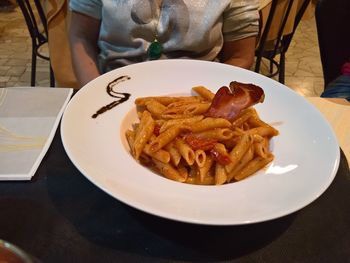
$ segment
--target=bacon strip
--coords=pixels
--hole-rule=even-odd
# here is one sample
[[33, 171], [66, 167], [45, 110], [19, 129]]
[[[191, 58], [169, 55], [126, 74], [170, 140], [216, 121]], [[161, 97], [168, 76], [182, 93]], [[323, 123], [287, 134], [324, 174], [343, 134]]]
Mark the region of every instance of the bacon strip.
[[234, 81], [230, 83], [229, 88], [226, 86], [221, 87], [216, 93], [211, 105], [209, 109], [206, 114], [207, 117], [224, 118], [232, 121], [238, 116], [241, 111], [258, 103], [263, 102], [264, 98], [264, 93], [263, 89], [256, 85], [244, 83]]

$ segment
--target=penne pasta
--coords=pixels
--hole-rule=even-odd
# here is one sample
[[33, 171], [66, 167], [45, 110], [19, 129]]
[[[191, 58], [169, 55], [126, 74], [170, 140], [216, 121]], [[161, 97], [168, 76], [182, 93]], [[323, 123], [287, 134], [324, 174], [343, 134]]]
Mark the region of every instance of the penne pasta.
[[272, 154], [269, 154], [267, 158], [258, 157], [254, 159], [247, 163], [248, 164], [241, 169], [234, 177], [237, 181], [241, 180], [253, 174], [259, 170], [263, 168], [269, 163], [274, 159], [272, 158], [274, 158]]
[[214, 161], [211, 157], [207, 156], [203, 166], [198, 168], [198, 181], [201, 183], [203, 183], [205, 179], [205, 178], [208, 174], [213, 165]]
[[155, 159], [164, 163], [169, 163], [170, 161], [170, 153], [162, 149], [157, 150], [159, 151], [152, 152], [150, 149], [150, 145], [148, 144], [146, 145], [145, 146], [143, 152], [149, 156]]
[[193, 150], [191, 149], [189, 145], [185, 143], [183, 139], [177, 138], [176, 137], [175, 144], [175, 145], [183, 159], [185, 160], [188, 165], [193, 165], [195, 161], [195, 154]]
[[155, 159], [153, 159], [153, 161], [157, 169], [165, 177], [175, 181], [181, 182], [185, 182], [186, 180], [186, 179], [183, 175], [170, 165], [171, 164], [161, 162]]
[[196, 133], [193, 135], [199, 138], [215, 139], [219, 141], [222, 141], [231, 139], [234, 135], [234, 131], [228, 128], [213, 128], [215, 129], [206, 130], [202, 132]]
[[215, 170], [215, 184], [218, 185], [224, 184], [227, 180], [227, 176], [226, 171], [224, 166], [219, 163], [216, 163]]
[[268, 153], [269, 153], [267, 148], [266, 147], [265, 141], [264, 140], [260, 142], [257, 142], [253, 143], [253, 147], [255, 155], [259, 156], [263, 158], [267, 158]]
[[221, 118], [213, 118], [209, 117], [200, 121], [188, 126], [188, 129], [193, 132], [200, 132], [211, 129], [218, 128], [228, 128], [232, 126], [230, 122], [228, 120]]
[[225, 166], [227, 173], [230, 173], [235, 167], [239, 162], [243, 156], [247, 151], [252, 144], [253, 142], [253, 136], [249, 134], [246, 134], [242, 135], [240, 140], [238, 141], [237, 145], [233, 148], [229, 154], [231, 161], [231, 163]]
[[181, 177], [185, 179], [183, 180], [186, 181], [188, 177], [189, 173], [188, 174], [188, 170], [184, 165], [180, 164], [177, 168], [178, 171]]
[[176, 138], [177, 136], [180, 132], [180, 127], [175, 126], [173, 127], [172, 127], [162, 133], [158, 134], [160, 135], [154, 139], [150, 144], [150, 148], [151, 152], [153, 152], [157, 151]]
[[172, 113], [170, 114], [162, 114], [161, 118], [165, 120], [172, 120], [183, 119], [188, 118], [193, 116], [182, 114], [183, 113], [179, 114], [176, 114]]
[[214, 115], [209, 114], [213, 98], [218, 103], [213, 92], [203, 86], [196, 86], [191, 89], [199, 96], [154, 96], [137, 98], [135, 102], [139, 119], [138, 123], [134, 123], [131, 128], [125, 132], [126, 139], [129, 145], [132, 156], [142, 164], [164, 177], [174, 181], [191, 184], [206, 185], [219, 185], [240, 181], [262, 169], [275, 158], [269, 148], [271, 138], [279, 134], [278, 130], [261, 120], [255, 108], [251, 107], [243, 109], [234, 119], [230, 119], [209, 117]]
[[186, 115], [185, 113], [184, 115], [184, 112], [187, 106], [187, 103], [182, 103], [184, 104], [180, 106], [176, 106], [170, 107], [170, 106], [165, 110], [164, 111], [162, 115], [163, 116], [173, 116], [173, 115], [177, 116]]
[[152, 116], [158, 119], [160, 118], [162, 113], [166, 110], [166, 106], [165, 106], [157, 101], [155, 100], [151, 100], [147, 102], [146, 103], [145, 105], [147, 109], [150, 112]]
[[250, 107], [251, 108], [249, 108], [245, 110], [232, 122], [232, 126], [236, 127], [240, 127], [249, 119], [253, 116], [255, 115], [255, 109]]
[[141, 153], [139, 158], [139, 162], [144, 165], [148, 165], [147, 166], [151, 164], [152, 162], [152, 161], [151, 157], [145, 154], [146, 153]]
[[176, 101], [168, 105], [167, 108], [169, 110], [178, 109], [182, 111], [183, 112], [187, 105], [195, 103], [199, 103], [201, 101], [199, 100], [179, 100], [177, 101]]
[[227, 175], [227, 182], [231, 182], [234, 178], [237, 173], [241, 170], [242, 170], [242, 168], [246, 166], [248, 162], [250, 162], [254, 157], [254, 151], [252, 147], [250, 147], [242, 158], [232, 171]]
[[171, 142], [165, 146], [166, 151], [170, 154], [170, 160], [172, 164], [176, 167], [178, 166], [181, 160], [181, 156], [179, 152], [176, 147], [175, 147], [173, 142]]
[[256, 114], [252, 114], [252, 115], [247, 121], [248, 124], [252, 127], [269, 126], [268, 124], [260, 119], [256, 111], [254, 113]]
[[222, 164], [227, 164], [232, 162], [231, 159], [230, 155], [228, 153], [227, 149], [225, 145], [221, 143], [218, 143], [214, 145], [213, 150], [217, 156], [216, 155], [217, 162], [221, 163]]
[[200, 96], [204, 99], [210, 101], [212, 101], [215, 95], [215, 94], [205, 87], [203, 86], [196, 86], [191, 89], [194, 91]]
[[141, 117], [140, 123], [136, 131], [135, 138], [133, 146], [133, 151], [136, 159], [139, 159], [140, 154], [142, 153], [143, 149], [151, 136], [152, 136], [154, 130], [155, 124], [155, 123], [151, 115], [148, 111], [144, 111]]
[[197, 115], [199, 116], [187, 117], [189, 118], [174, 119], [163, 121], [165, 122], [161, 125], [160, 132], [161, 133], [163, 132], [170, 127], [175, 126], [180, 126], [189, 125], [193, 123], [197, 122], [203, 119], [205, 117], [202, 115]]
[[145, 97], [137, 98], [135, 101], [135, 105], [138, 106], [145, 106], [148, 101], [153, 100], [154, 100], [166, 106], [172, 103], [180, 101], [185, 101], [190, 102], [199, 101], [202, 99], [198, 96], [190, 96], [192, 97], [184, 96], [175, 97], [167, 96], [156, 96], [154, 97]]
[[197, 115], [205, 113], [209, 109], [210, 105], [210, 103], [208, 102], [203, 102], [199, 103], [196, 103], [187, 105], [184, 109], [183, 114], [188, 115]]
[[247, 130], [247, 133], [252, 135], [257, 134], [263, 137], [270, 137], [277, 136], [279, 133], [276, 129], [271, 126], [260, 126], [262, 127], [258, 127]]
[[199, 168], [201, 168], [205, 165], [206, 159], [206, 155], [205, 151], [201, 150], [196, 150], [195, 153], [195, 162]]
[[131, 154], [134, 156], [134, 146], [135, 136], [135, 132], [132, 130], [127, 130], [126, 133], [125, 133], [128, 144], [129, 145]]

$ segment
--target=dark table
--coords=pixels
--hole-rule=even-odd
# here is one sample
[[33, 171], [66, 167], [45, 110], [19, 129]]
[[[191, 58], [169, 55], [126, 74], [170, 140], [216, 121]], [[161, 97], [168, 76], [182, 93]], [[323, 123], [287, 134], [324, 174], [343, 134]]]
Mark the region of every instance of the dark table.
[[342, 152], [339, 170], [331, 186], [314, 202], [297, 212], [279, 219], [251, 225], [223, 227], [193, 225], [159, 218], [134, 209], [113, 198], [89, 182], [75, 167], [65, 153], [58, 130], [51, 146], [34, 177], [31, 182], [0, 182], [0, 238], [15, 244], [27, 252], [38, 262], [209, 262], [283, 262], [350, 262], [350, 175], [346, 160]]

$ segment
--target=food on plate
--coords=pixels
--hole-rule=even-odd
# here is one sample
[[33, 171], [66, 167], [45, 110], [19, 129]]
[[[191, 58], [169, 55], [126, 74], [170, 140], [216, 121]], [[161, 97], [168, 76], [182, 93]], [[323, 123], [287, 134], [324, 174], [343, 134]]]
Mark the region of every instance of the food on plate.
[[253, 84], [248, 84], [235, 81], [230, 83], [229, 88], [225, 86], [220, 88], [213, 99], [210, 107], [208, 111], [207, 116], [216, 117], [220, 117], [225, 118], [231, 120], [235, 119], [236, 117], [242, 110], [254, 105], [255, 104], [264, 101], [264, 92], [262, 88]]
[[264, 101], [264, 90], [258, 86], [234, 81], [227, 87], [221, 87], [215, 94], [204, 86], [197, 86], [192, 88], [196, 96], [166, 96], [137, 98], [135, 102], [140, 122], [134, 124], [132, 128], [126, 131], [126, 137], [130, 147], [130, 151], [134, 158], [142, 164], [169, 179], [180, 182], [203, 185], [219, 185], [239, 181], [262, 169], [275, 158], [269, 147], [271, 138], [279, 134], [278, 130], [262, 120], [253, 106]]

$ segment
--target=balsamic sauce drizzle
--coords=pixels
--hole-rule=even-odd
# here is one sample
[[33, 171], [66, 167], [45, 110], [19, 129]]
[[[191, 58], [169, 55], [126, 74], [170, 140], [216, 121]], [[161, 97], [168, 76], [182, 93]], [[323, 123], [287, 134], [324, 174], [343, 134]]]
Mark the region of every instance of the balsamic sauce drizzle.
[[131, 79], [129, 76], [121, 76], [114, 80], [109, 83], [106, 88], [106, 91], [110, 97], [118, 98], [118, 100], [116, 100], [102, 107], [98, 110], [97, 110], [95, 114], [92, 115], [92, 118], [96, 118], [101, 114], [105, 113], [106, 111], [110, 110], [116, 106], [126, 101], [130, 98], [131, 94], [127, 93], [122, 93], [118, 92], [113, 89], [115, 86], [121, 82]]

